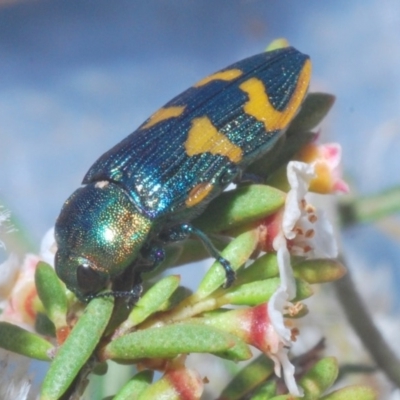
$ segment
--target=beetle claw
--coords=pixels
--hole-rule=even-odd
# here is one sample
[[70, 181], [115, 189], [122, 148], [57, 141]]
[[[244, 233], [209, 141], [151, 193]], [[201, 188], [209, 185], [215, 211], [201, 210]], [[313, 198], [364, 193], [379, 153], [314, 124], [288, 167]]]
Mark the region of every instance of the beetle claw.
[[223, 288], [228, 288], [232, 285], [236, 278], [236, 274], [234, 270], [233, 270], [230, 262], [224, 258], [219, 256], [218, 261], [223, 267], [225, 271], [226, 279], [225, 284], [224, 282]]

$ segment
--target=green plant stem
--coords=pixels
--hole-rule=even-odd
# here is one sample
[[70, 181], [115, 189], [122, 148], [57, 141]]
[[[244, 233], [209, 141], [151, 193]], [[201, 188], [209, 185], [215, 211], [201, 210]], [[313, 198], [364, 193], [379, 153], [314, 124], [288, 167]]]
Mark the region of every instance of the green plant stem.
[[349, 201], [345, 200], [338, 206], [342, 221], [342, 226], [346, 227], [354, 224], [377, 221], [384, 217], [387, 217], [392, 215], [400, 210], [400, 187], [394, 187], [389, 190], [383, 191], [377, 194], [364, 197], [354, 198]]
[[[366, 308], [359, 294], [356, 289], [349, 271], [342, 279], [334, 283], [337, 297], [342, 306], [351, 325], [378, 366], [391, 381], [400, 389], [400, 360], [396, 357], [395, 353], [390, 347], [374, 323], [370, 314]], [[342, 262], [346, 265], [345, 261], [342, 257]]]

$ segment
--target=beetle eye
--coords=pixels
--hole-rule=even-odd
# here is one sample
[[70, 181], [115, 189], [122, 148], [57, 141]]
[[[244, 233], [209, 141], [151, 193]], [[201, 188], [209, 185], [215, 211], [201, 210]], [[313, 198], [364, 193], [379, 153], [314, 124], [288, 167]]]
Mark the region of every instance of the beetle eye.
[[77, 282], [81, 293], [85, 296], [96, 293], [105, 288], [106, 284], [106, 279], [102, 276], [87, 263], [85, 263], [78, 266], [77, 271]]

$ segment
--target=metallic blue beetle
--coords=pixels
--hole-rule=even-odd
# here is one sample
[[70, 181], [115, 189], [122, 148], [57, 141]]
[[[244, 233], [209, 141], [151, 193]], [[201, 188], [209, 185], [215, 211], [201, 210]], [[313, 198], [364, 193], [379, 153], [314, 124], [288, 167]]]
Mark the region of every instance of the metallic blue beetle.
[[98, 159], [84, 177], [83, 186], [73, 193], [65, 203], [57, 220], [55, 229], [58, 248], [55, 260], [56, 273], [81, 300], [88, 300], [117, 280], [131, 279], [131, 287], [128, 291], [110, 292], [114, 295], [137, 297], [140, 293], [140, 273], [153, 268], [164, 258], [164, 245], [171, 241], [181, 240], [191, 233], [197, 234], [225, 268], [228, 286], [235, 276], [228, 262], [222, 258], [205, 236], [190, 225], [190, 221], [201, 214], [210, 201], [220, 194], [231, 182], [238, 181], [246, 167], [269, 151], [297, 113], [307, 92], [311, 73], [311, 65], [309, 57], [290, 47], [256, 55], [238, 62], [202, 80], [172, 100], [155, 113], [134, 132]]

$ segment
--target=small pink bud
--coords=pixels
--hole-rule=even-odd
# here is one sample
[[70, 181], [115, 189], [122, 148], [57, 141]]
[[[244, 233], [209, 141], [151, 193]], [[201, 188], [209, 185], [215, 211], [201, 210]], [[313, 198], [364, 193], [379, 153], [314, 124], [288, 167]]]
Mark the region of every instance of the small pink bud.
[[273, 244], [275, 238], [281, 233], [282, 229], [282, 224], [283, 210], [279, 210], [279, 211], [263, 219], [259, 224], [259, 244], [262, 251], [268, 252], [275, 251]]
[[183, 367], [180, 368], [174, 369], [167, 371], [163, 378], [172, 386], [176, 394], [176, 397], [172, 397], [177, 400], [198, 400], [202, 396], [204, 384], [200, 376], [196, 371]]
[[341, 153], [341, 146], [336, 143], [319, 145], [312, 143], [302, 148], [302, 149], [298, 155], [300, 161], [313, 165], [316, 176], [310, 181], [310, 191], [323, 194], [326, 194], [338, 192], [349, 193], [349, 188], [346, 182], [342, 179], [340, 167]]

